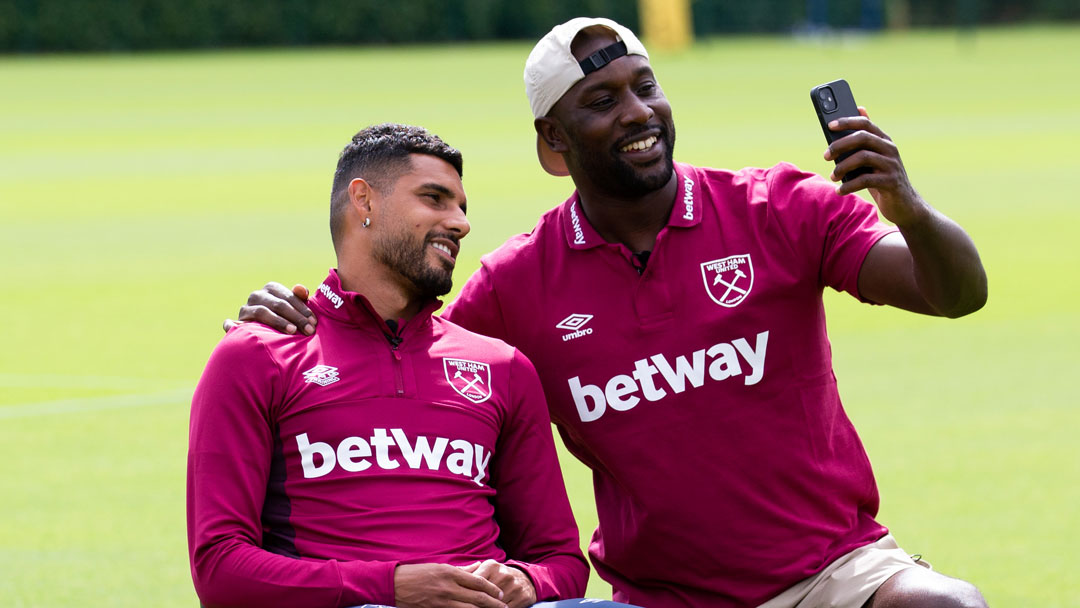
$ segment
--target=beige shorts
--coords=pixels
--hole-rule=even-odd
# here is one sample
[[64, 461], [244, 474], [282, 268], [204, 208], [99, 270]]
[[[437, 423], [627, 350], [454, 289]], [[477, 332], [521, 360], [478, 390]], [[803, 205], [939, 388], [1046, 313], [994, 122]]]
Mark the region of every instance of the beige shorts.
[[835, 560], [819, 573], [795, 584], [764, 604], [759, 608], [860, 608], [886, 580], [901, 570], [919, 565], [904, 551], [900, 549], [890, 533], [875, 542], [856, 549]]

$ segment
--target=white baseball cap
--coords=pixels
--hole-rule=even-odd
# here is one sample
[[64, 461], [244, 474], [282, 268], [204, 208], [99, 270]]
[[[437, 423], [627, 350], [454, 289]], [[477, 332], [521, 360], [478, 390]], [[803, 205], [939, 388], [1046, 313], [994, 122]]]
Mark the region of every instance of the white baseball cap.
[[[573, 19], [555, 27], [536, 44], [527, 59], [524, 73], [525, 89], [535, 119], [546, 116], [550, 110], [570, 88], [589, 73], [603, 67], [615, 59], [624, 55], [641, 55], [648, 59], [648, 54], [643, 45], [631, 30], [609, 19], [580, 17]], [[580, 62], [571, 53], [571, 43], [580, 31], [591, 26], [604, 26], [616, 34], [617, 42], [596, 52]], [[537, 133], [537, 153], [541, 165], [549, 174], [566, 177], [570, 173], [561, 154], [553, 151]]]

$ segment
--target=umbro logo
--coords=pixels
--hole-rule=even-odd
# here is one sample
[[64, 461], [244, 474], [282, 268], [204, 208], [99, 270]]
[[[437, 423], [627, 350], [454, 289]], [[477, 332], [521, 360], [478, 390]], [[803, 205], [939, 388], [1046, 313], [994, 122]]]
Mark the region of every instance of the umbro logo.
[[568, 341], [593, 333], [592, 328], [585, 327], [592, 319], [593, 315], [575, 313], [570, 315], [554, 326], [559, 329], [570, 330], [571, 333], [562, 335], [563, 341]]
[[324, 386], [334, 383], [340, 380], [337, 367], [322, 365], [318, 365], [302, 373], [305, 379], [305, 383], [315, 383]]

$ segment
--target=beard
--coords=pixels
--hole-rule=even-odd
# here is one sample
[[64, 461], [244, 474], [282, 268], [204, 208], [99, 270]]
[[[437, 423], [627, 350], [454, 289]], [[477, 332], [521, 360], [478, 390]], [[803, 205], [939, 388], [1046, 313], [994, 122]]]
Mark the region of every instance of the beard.
[[436, 267], [429, 263], [427, 259], [428, 241], [434, 237], [444, 238], [458, 242], [458, 238], [450, 234], [428, 233], [420, 243], [416, 243], [408, 235], [400, 234], [376, 239], [374, 243], [374, 255], [376, 260], [403, 277], [415, 287], [417, 295], [425, 299], [437, 298], [449, 292], [452, 287], [452, 267], [448, 268], [442, 260]]
[[[660, 124], [659, 139], [664, 142], [665, 150], [664, 157], [659, 161], [660, 166], [651, 168], [647, 172], [635, 167], [621, 158], [618, 145], [613, 145], [606, 155], [590, 153], [579, 149], [576, 154], [581, 166], [594, 182], [610, 193], [621, 197], [634, 198], [648, 194], [665, 186], [671, 178], [674, 170], [673, 161], [673, 153], [675, 136], [673, 124]], [[621, 141], [631, 141], [636, 135], [630, 135]], [[577, 137], [571, 138], [580, 141]]]

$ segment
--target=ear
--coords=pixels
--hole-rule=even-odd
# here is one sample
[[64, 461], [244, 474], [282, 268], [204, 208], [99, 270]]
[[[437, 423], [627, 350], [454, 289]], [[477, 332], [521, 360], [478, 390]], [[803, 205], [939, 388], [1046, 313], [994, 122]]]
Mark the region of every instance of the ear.
[[348, 191], [349, 203], [363, 219], [372, 215], [374, 199], [378, 196], [375, 190], [366, 180], [359, 178], [355, 178], [348, 184]]
[[563, 130], [560, 124], [552, 117], [547, 116], [534, 119], [534, 128], [539, 136], [553, 151], [561, 154], [568, 151], [567, 141]]

